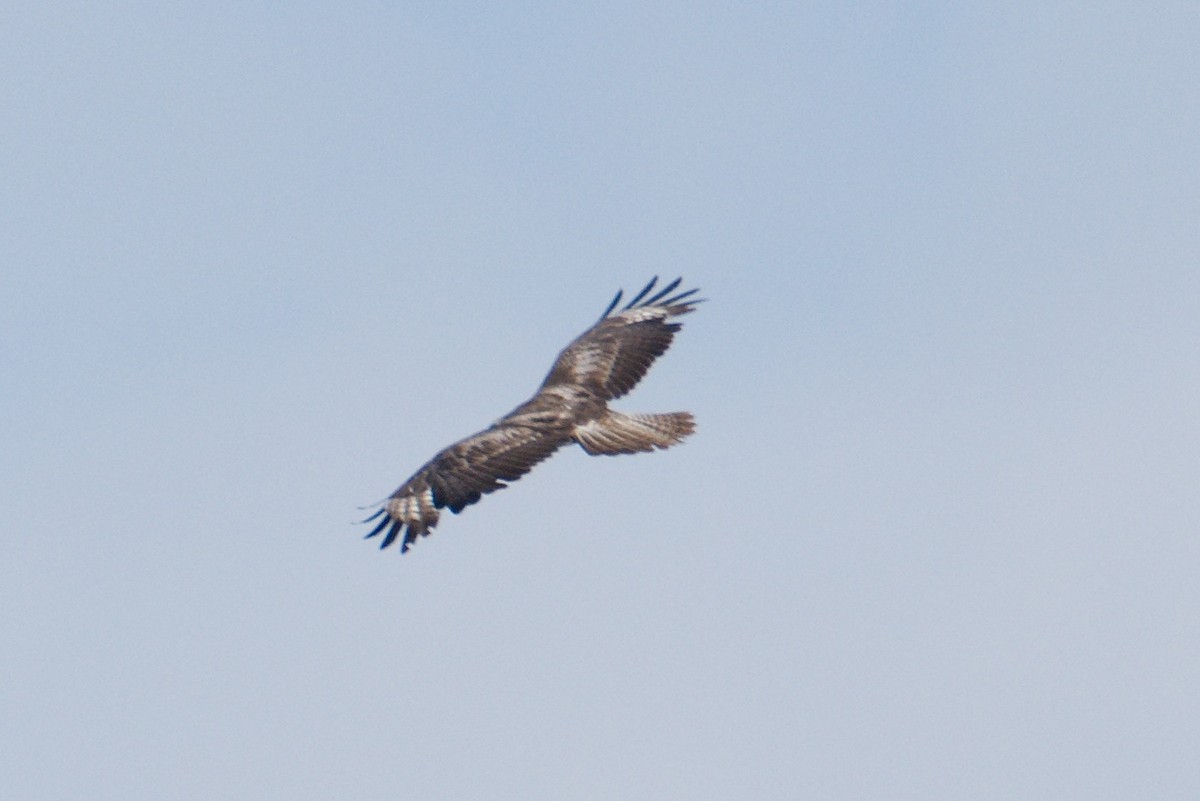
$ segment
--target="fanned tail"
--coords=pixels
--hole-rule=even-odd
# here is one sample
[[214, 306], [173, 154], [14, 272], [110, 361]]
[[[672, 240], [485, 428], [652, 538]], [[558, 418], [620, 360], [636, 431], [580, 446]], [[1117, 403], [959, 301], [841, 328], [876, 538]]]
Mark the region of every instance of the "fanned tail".
[[601, 416], [576, 427], [573, 433], [575, 441], [590, 455], [612, 455], [648, 452], [656, 449], [665, 449], [680, 442], [695, 430], [693, 415], [687, 412], [656, 414], [626, 414], [609, 409]]

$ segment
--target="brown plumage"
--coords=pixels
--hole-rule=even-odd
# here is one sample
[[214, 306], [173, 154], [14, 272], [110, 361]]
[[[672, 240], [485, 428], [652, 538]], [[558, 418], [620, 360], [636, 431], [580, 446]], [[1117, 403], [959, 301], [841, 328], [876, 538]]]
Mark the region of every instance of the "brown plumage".
[[645, 375], [653, 361], [667, 350], [682, 324], [671, 320], [694, 310], [696, 288], [674, 294], [682, 279], [674, 280], [653, 294], [657, 277], [615, 314], [623, 293], [619, 291], [598, 322], [567, 346], [558, 356], [537, 394], [488, 428], [441, 451], [398, 488], [366, 522], [380, 519], [368, 538], [384, 533], [381, 548], [400, 538], [402, 552], [436, 526], [442, 507], [457, 513], [486, 494], [507, 486], [563, 446], [575, 441], [591, 456], [644, 452], [671, 447], [695, 430], [691, 413], [627, 414], [610, 409], [607, 403], [628, 393]]

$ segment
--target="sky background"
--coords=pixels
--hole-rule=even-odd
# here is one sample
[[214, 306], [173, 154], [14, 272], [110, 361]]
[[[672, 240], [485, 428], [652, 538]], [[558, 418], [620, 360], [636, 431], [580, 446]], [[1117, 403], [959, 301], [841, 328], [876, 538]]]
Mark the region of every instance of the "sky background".
[[[1192, 3], [859, 4], [715, 3], [96, 4], [10, 3], [0, 15], [0, 509], [0, 785], [11, 799], [468, 799], [1192, 799], [1200, 797], [1200, 263], [1200, 7]], [[440, 527], [408, 554], [378, 550], [354, 522], [440, 448], [487, 425], [533, 392], [559, 349], [593, 322], [619, 287], [634, 291], [652, 275], [682, 275], [708, 298], [622, 410], [695, 412], [699, 431], [682, 448], [605, 460], [570, 449]]]

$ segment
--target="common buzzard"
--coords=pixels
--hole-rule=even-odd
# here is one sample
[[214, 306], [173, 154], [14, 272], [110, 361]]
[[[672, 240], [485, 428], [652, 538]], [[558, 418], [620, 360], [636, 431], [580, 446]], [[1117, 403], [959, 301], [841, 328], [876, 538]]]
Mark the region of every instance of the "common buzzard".
[[363, 523], [382, 518], [366, 538], [384, 533], [381, 548], [402, 537], [402, 553], [437, 525], [442, 507], [456, 514], [486, 494], [506, 487], [563, 446], [575, 441], [590, 455], [615, 455], [664, 449], [678, 443], [695, 430], [691, 413], [627, 414], [609, 408], [608, 402], [629, 393], [645, 374], [653, 361], [667, 350], [681, 325], [671, 319], [695, 310], [697, 288], [674, 294], [682, 279], [676, 279], [652, 294], [658, 280], [656, 276], [628, 303], [614, 314], [624, 292], [619, 291], [597, 323], [562, 350], [536, 394], [491, 426], [442, 450], [405, 482]]

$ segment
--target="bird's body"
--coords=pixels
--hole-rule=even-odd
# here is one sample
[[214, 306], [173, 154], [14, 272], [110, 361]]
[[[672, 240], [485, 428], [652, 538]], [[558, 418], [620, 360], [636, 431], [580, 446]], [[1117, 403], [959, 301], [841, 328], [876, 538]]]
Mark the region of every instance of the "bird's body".
[[537, 394], [489, 427], [439, 452], [394, 492], [368, 521], [382, 518], [367, 538], [386, 532], [380, 547], [386, 547], [402, 535], [402, 552], [437, 524], [441, 507], [456, 513], [488, 493], [507, 486], [564, 445], [575, 442], [591, 455], [613, 455], [667, 448], [695, 431], [692, 416], [686, 412], [662, 414], [625, 414], [608, 408], [608, 402], [629, 392], [645, 374], [651, 363], [667, 349], [681, 325], [670, 320], [695, 309], [694, 289], [670, 296], [680, 283], [678, 278], [647, 299], [658, 279], [654, 279], [618, 313], [612, 314], [623, 294], [619, 292], [599, 321], [560, 353]]

